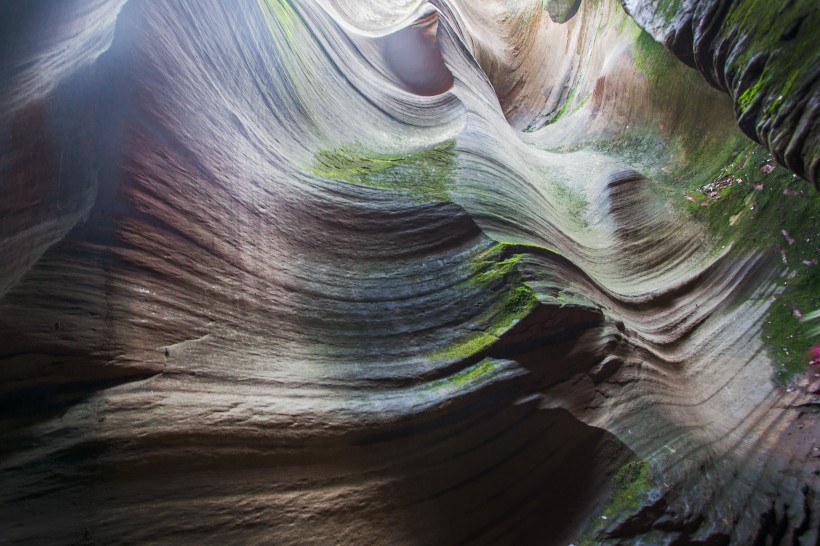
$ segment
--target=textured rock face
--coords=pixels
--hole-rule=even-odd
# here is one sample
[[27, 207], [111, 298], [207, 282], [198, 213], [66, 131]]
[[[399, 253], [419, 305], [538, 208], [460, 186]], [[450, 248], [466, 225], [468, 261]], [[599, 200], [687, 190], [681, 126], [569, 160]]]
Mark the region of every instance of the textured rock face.
[[[816, 182], [816, 62], [782, 90], [788, 44], [759, 66], [757, 30], [732, 33], [732, 12], [745, 4], [623, 3], [641, 25], [706, 78], [677, 61], [615, 2], [406, 2], [243, 0], [73, 1], [3, 4], [2, 141], [0, 253], [0, 534], [6, 542], [139, 542], [669, 544], [816, 544], [820, 527], [817, 398], [808, 393], [806, 377], [778, 385], [813, 342], [797, 317], [817, 308], [818, 195], [737, 130], [735, 113], [788, 167]], [[752, 103], [741, 101], [754, 72], [773, 76]], [[784, 21], [798, 16], [801, 2], [783, 3]], [[805, 22], [787, 42], [804, 44]], [[685, 32], [705, 9], [702, 30]], [[813, 43], [799, 55], [817, 57]]]
[[734, 101], [741, 129], [749, 136], [768, 147], [778, 161], [820, 187], [820, 67], [817, 61], [816, 30], [820, 24], [820, 12], [815, 1], [772, 2], [757, 0], [724, 1], [718, 0], [681, 0], [661, 2], [643, 2], [639, 0], [624, 0], [623, 4], [643, 27], [668, 46], [678, 58], [699, 70], [712, 85], [730, 93]]
[[553, 21], [561, 23], [565, 23], [576, 14], [580, 6], [581, 2], [580, 0], [547, 0], [542, 3], [544, 8], [548, 13]]

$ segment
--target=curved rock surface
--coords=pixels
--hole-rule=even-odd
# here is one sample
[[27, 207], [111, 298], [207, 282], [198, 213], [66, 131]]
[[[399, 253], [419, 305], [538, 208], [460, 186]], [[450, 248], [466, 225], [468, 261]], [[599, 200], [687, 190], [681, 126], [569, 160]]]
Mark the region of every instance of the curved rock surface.
[[814, 0], [775, 2], [760, 0], [721, 1], [717, 0], [673, 0], [655, 3], [638, 0], [623, 0], [623, 4], [643, 27], [669, 47], [679, 59], [700, 71], [709, 83], [730, 93], [734, 101], [740, 127], [749, 136], [769, 148], [776, 159], [820, 188], [820, 67], [817, 50], [817, 29], [820, 24], [820, 10]]
[[[0, 266], [0, 536], [9, 543], [230, 542], [385, 544], [496, 543], [570, 544], [816, 544], [820, 538], [820, 430], [811, 375], [794, 375], [813, 342], [810, 311], [818, 308], [818, 195], [773, 159], [817, 182], [817, 45], [800, 46], [811, 70], [795, 72], [751, 30], [729, 24], [744, 2], [624, 2], [637, 24], [616, 0], [575, 2], [276, 0], [56, 0], [2, 5], [2, 88]], [[734, 119], [738, 104], [741, 128], [769, 146], [774, 157], [741, 134]], [[783, 2], [784, 21], [802, 14], [799, 2]], [[802, 45], [815, 11], [793, 32]], [[707, 77], [680, 63], [652, 35]], [[740, 100], [756, 84], [761, 99]]]

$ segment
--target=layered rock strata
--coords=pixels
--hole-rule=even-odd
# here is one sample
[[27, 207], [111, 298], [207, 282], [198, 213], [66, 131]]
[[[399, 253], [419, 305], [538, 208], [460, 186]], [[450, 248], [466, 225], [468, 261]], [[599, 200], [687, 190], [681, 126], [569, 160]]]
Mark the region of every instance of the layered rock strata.
[[[786, 387], [771, 380], [779, 363], [764, 325], [784, 302], [783, 282], [813, 302], [802, 281], [816, 279], [817, 195], [739, 132], [750, 128], [793, 171], [816, 181], [816, 63], [783, 91], [784, 66], [770, 50], [763, 65], [746, 57], [764, 49], [755, 32], [719, 42], [733, 12], [687, 37], [699, 8], [683, 3], [662, 13], [635, 2], [614, 2], [436, 2], [319, 0], [67, 1], [3, 6], [2, 139], [0, 302], [0, 534], [7, 542], [138, 542], [674, 544], [815, 544], [820, 526], [817, 399], [796, 379]], [[743, 241], [779, 209], [797, 211], [801, 222], [768, 226], [754, 245]], [[747, 106], [740, 99], [768, 64], [774, 82]], [[709, 80], [677, 60], [650, 36], [661, 39]], [[718, 66], [719, 43], [731, 44], [731, 62]], [[732, 198], [744, 204], [728, 217], [720, 212]], [[778, 112], [769, 116], [772, 95], [783, 92]], [[711, 183], [732, 191], [697, 190]], [[738, 182], [740, 168], [757, 174]], [[788, 343], [812, 345], [802, 334]]]

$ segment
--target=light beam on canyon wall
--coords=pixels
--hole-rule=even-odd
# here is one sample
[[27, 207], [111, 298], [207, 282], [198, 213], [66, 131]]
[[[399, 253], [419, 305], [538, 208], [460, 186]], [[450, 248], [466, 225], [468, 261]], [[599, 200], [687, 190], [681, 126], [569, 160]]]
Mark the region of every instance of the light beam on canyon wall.
[[0, 169], [0, 543], [621, 544], [817, 544], [820, 539], [820, 436], [817, 373], [804, 355], [818, 342], [820, 203], [816, 189], [820, 159], [820, 16], [814, 0], [623, 0], [390, 0], [9, 0], [0, 5]]

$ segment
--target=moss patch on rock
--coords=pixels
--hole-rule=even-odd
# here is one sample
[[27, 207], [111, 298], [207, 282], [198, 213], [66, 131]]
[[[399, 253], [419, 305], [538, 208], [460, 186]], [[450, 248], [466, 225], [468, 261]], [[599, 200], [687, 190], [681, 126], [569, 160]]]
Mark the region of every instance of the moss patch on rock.
[[[643, 73], [647, 80], [650, 100], [658, 118], [646, 125], [630, 132], [630, 136], [624, 143], [622, 154], [632, 165], [637, 165], [667, 188], [679, 188], [690, 180], [702, 180], [723, 166], [729, 157], [735, 157], [737, 147], [745, 144], [747, 139], [736, 126], [735, 117], [730, 102], [718, 91], [710, 87], [698, 72], [682, 63], [668, 50], [645, 31], [640, 31], [631, 50], [634, 66]], [[714, 124], [725, 129], [715, 131], [706, 129]], [[680, 93], [681, 87], [688, 90], [686, 96]]]
[[757, 78], [750, 78], [745, 89], [741, 90], [737, 103], [741, 111], [747, 110], [759, 100], [767, 97], [767, 109], [770, 114], [776, 114], [787, 99], [801, 86], [808, 83], [812, 73], [811, 67], [815, 60], [814, 54], [816, 39], [813, 29], [820, 27], [820, 11], [815, 0], [795, 0], [785, 3], [766, 0], [740, 0], [733, 3], [726, 17], [725, 33], [737, 32], [748, 39], [749, 44], [732, 63], [737, 70], [747, 67], [755, 56], [763, 53], [770, 56]]
[[615, 490], [604, 510], [603, 515], [613, 517], [619, 514], [638, 509], [648, 498], [649, 493], [653, 487], [649, 465], [644, 460], [636, 460], [628, 463], [621, 467], [615, 477]]
[[773, 251], [778, 253], [786, 271], [782, 279], [782, 293], [774, 300], [763, 328], [763, 336], [775, 366], [777, 381], [786, 382], [796, 373], [803, 371], [803, 355], [815, 341], [811, 335], [808, 324], [801, 320], [802, 316], [820, 308], [820, 233], [816, 230], [820, 219], [820, 195], [805, 181], [784, 168], [776, 165], [768, 151], [758, 145], [749, 145], [705, 184], [692, 186], [686, 194], [686, 207], [692, 216], [708, 226], [717, 244], [730, 245], [739, 250]]
[[804, 316], [820, 308], [820, 272], [816, 266], [783, 282], [787, 285], [783, 293], [777, 297], [770, 308], [763, 330], [763, 335], [769, 349], [769, 353], [775, 364], [775, 378], [782, 383], [786, 383], [796, 374], [805, 371], [805, 355], [811, 346], [817, 342], [817, 333], [813, 330], [811, 321], [800, 320]]
[[472, 269], [475, 274], [471, 277], [470, 282], [479, 286], [484, 286], [494, 281], [505, 277], [514, 272], [515, 266], [523, 256], [522, 254], [514, 254], [505, 258], [501, 256], [507, 246], [503, 243], [496, 243], [473, 258], [471, 262]]
[[502, 291], [500, 301], [482, 314], [476, 319], [477, 331], [459, 339], [441, 350], [431, 354], [430, 358], [437, 360], [443, 359], [455, 361], [464, 359], [474, 355], [489, 347], [498, 340], [500, 336], [531, 311], [539, 303], [536, 294], [520, 278], [520, 274], [515, 273], [512, 279], [507, 279], [510, 285]]
[[520, 246], [506, 243], [496, 243], [475, 256], [471, 261], [473, 274], [467, 282], [496, 292], [496, 303], [476, 318], [476, 331], [458, 339], [448, 346], [430, 355], [431, 359], [461, 360], [474, 355], [487, 348], [498, 340], [501, 335], [531, 311], [538, 303], [538, 299], [534, 291], [525, 283], [521, 274], [516, 267], [524, 254], [512, 252]]
[[593, 546], [600, 543], [600, 533], [610, 520], [633, 514], [643, 505], [649, 501], [651, 493], [655, 486], [651, 474], [648, 463], [642, 460], [635, 460], [625, 464], [619, 469], [614, 478], [613, 491], [600, 515], [588, 526], [579, 542], [580, 546]]
[[638, 36], [632, 49], [633, 61], [636, 67], [655, 83], [659, 85], [662, 85], [673, 77], [674, 73], [682, 69], [680, 64], [663, 45], [658, 42], [647, 32], [642, 30]]
[[316, 153], [310, 169], [314, 174], [326, 178], [341, 180], [353, 184], [402, 192], [429, 201], [449, 201], [449, 188], [454, 184], [455, 154], [455, 140], [450, 140], [439, 145], [405, 154], [383, 152], [368, 150], [360, 145], [343, 146], [332, 150], [323, 150]]
[[447, 387], [454, 388], [462, 387], [471, 384], [479, 379], [488, 375], [497, 369], [499, 365], [499, 362], [489, 359], [485, 359], [477, 364], [443, 379], [437, 380], [424, 387], [424, 390], [438, 389]]

